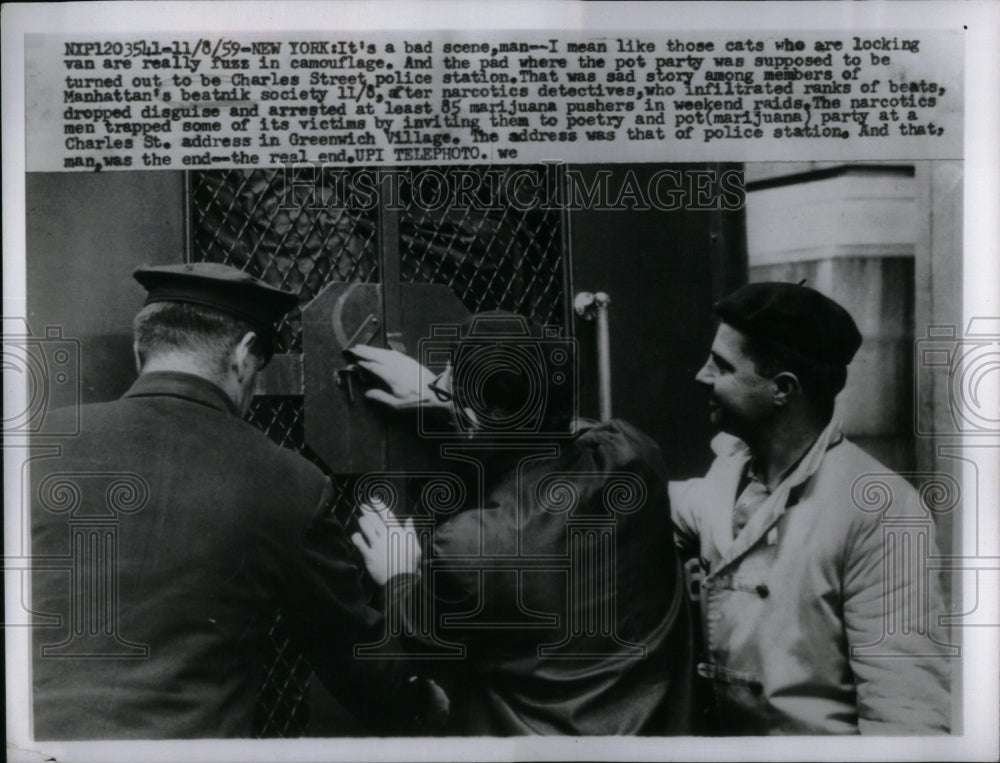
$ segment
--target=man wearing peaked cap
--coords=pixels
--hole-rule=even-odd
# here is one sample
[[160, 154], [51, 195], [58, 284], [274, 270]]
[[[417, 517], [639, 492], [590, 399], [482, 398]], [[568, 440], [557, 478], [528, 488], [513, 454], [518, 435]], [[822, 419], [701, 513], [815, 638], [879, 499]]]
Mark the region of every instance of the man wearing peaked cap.
[[[711, 423], [723, 432], [712, 443], [716, 458], [706, 477], [669, 485], [677, 545], [698, 571], [704, 642], [698, 673], [708, 683], [713, 701], [710, 731], [721, 734], [946, 734], [950, 723], [946, 637], [936, 631], [941, 604], [937, 582], [903, 575], [887, 587], [882, 565], [888, 565], [880, 512], [862, 511], [852, 496], [852, 486], [863, 476], [891, 472], [841, 435], [833, 402], [846, 383], [847, 369], [863, 339], [846, 309], [812, 288], [786, 283], [750, 283], [720, 301], [714, 308], [720, 322], [706, 362], [695, 378], [707, 391]], [[924, 517], [916, 492], [900, 479], [901, 489], [891, 499], [906, 516]], [[926, 607], [898, 606], [919, 596], [926, 596]]]
[[[79, 435], [61, 442], [58, 456], [37, 461], [32, 469], [33, 554], [66, 558], [74, 521], [116, 511], [107, 479], [123, 479], [133, 486], [132, 503], [116, 514], [112, 601], [78, 608], [74, 602], [101, 583], [99, 565], [80, 565], [74, 579], [59, 571], [39, 571], [33, 578], [33, 608], [58, 618], [60, 626], [36, 631], [33, 650], [34, 736], [37, 740], [250, 737], [268, 649], [269, 630], [278, 608], [317, 675], [370, 732], [417, 733], [412, 717], [445, 713], [446, 699], [432, 683], [413, 679], [407, 664], [393, 660], [354, 661], [354, 645], [381, 641], [386, 631], [382, 614], [368, 607], [344, 531], [332, 513], [334, 493], [329, 478], [298, 454], [279, 447], [244, 420], [257, 375], [270, 359], [274, 323], [296, 304], [296, 297], [228, 266], [203, 263], [138, 269], [134, 276], [149, 293], [133, 324], [139, 378], [120, 400], [81, 408]], [[79, 499], [71, 511], [52, 503], [43, 487], [54, 479], [74, 483]]]
[[148, 292], [145, 305], [157, 303], [180, 303], [199, 306], [224, 313], [246, 322], [256, 332], [259, 349], [264, 359], [269, 359], [273, 351], [274, 326], [287, 313], [297, 305], [297, 296], [275, 288], [243, 271], [222, 264], [202, 262], [176, 265], [139, 267], [133, 276]]
[[258, 326], [271, 326], [297, 305], [297, 296], [273, 287], [243, 271], [218, 263], [201, 262], [175, 265], [139, 267], [133, 276], [148, 292], [145, 304], [170, 301], [198, 304], [232, 314]]

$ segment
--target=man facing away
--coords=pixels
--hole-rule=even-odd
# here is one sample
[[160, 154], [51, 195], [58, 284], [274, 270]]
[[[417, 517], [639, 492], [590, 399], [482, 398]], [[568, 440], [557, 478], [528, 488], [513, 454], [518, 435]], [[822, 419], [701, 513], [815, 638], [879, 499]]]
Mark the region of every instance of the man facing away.
[[57, 627], [35, 628], [33, 651], [34, 729], [35, 739], [134, 739], [249, 736], [262, 676], [269, 628], [279, 607], [318, 677], [374, 730], [413, 733], [412, 716], [445, 713], [444, 695], [394, 660], [355, 661], [354, 646], [379, 641], [385, 631], [381, 615], [367, 606], [343, 530], [332, 514], [333, 491], [329, 479], [299, 455], [279, 447], [244, 420], [258, 374], [270, 359], [274, 323], [295, 304], [295, 297], [225, 265], [203, 264], [140, 268], [134, 275], [150, 294], [134, 322], [138, 379], [120, 400], [81, 408], [79, 435], [61, 441], [59, 454], [32, 462], [32, 554], [37, 558], [72, 560], [72, 573], [53, 569], [34, 571], [33, 610], [57, 619]]
[[[366, 511], [354, 539], [368, 568], [407, 627], [410, 637], [432, 647], [444, 643], [462, 647], [462, 656], [432, 662], [453, 700], [451, 732], [466, 735], [562, 734], [566, 735], [679, 734], [690, 733], [692, 636], [679, 561], [673, 547], [665, 468], [656, 443], [625, 421], [572, 423], [572, 403], [564, 377], [547, 368], [536, 380], [518, 350], [541, 340], [541, 328], [512, 313], [497, 311], [474, 315], [461, 326], [451, 353], [453, 365], [438, 378], [402, 353], [361, 346], [352, 348], [360, 366], [380, 379], [387, 389], [370, 389], [366, 395], [395, 409], [418, 408], [428, 417], [435, 406], [452, 415], [457, 428], [451, 451], [478, 463], [479, 477], [466, 483], [467, 494], [483, 498], [439, 522], [423, 566], [388, 579], [386, 522], [378, 512]], [[544, 421], [522, 422], [537, 400], [546, 400]], [[415, 621], [421, 602], [430, 602], [429, 622]]]
[[[895, 574], [883, 540], [881, 514], [863, 511], [852, 501], [852, 485], [862, 476], [890, 471], [844, 438], [833, 415], [835, 397], [845, 384], [847, 367], [862, 341], [854, 321], [841, 306], [808, 287], [782, 283], [756, 283], [745, 286], [716, 305], [720, 323], [707, 361], [695, 378], [708, 389], [711, 422], [724, 433], [712, 442], [717, 456], [705, 478], [670, 484], [677, 542], [683, 556], [696, 556], [701, 568], [700, 597], [705, 658], [697, 672], [711, 683], [715, 701], [714, 732], [729, 734], [942, 734], [949, 730], [948, 666], [942, 645], [932, 639], [941, 606], [936, 580]], [[901, 512], [923, 517], [915, 491], [907, 485], [891, 497]]]

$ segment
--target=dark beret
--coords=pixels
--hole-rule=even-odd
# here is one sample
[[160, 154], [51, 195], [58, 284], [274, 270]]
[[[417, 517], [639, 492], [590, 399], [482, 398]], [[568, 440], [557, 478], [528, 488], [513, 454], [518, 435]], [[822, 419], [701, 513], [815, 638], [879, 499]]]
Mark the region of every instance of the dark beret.
[[843, 307], [814, 289], [792, 283], [760, 282], [746, 285], [718, 302], [715, 307], [716, 314], [726, 323], [751, 338], [761, 339], [790, 350], [806, 358], [838, 366], [847, 366], [861, 345], [862, 337], [853, 319]]
[[145, 304], [160, 302], [182, 302], [216, 309], [244, 320], [256, 327], [271, 328], [290, 310], [298, 304], [296, 295], [275, 288], [241, 270], [217, 263], [200, 262], [187, 264], [139, 267], [134, 273], [134, 277], [148, 292]]

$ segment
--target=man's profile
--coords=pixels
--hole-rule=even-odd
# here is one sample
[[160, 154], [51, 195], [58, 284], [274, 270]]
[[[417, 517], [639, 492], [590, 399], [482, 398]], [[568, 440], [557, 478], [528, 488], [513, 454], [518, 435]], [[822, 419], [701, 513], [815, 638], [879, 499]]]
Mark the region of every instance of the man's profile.
[[[709, 683], [714, 701], [714, 733], [744, 735], [771, 734], [929, 734], [949, 731], [948, 668], [941, 645], [922, 635], [942, 609], [936, 580], [890, 575], [880, 515], [862, 511], [852, 500], [851, 485], [861, 476], [889, 471], [844, 437], [834, 412], [834, 399], [846, 383], [847, 367], [863, 340], [851, 316], [838, 304], [806, 286], [783, 283], [751, 283], [725, 298], [715, 306], [720, 322], [706, 362], [696, 379], [707, 390], [711, 422], [724, 433], [713, 441], [716, 458], [705, 478], [670, 484], [677, 542], [683, 556], [696, 558], [701, 569], [700, 598], [704, 645], [697, 673]], [[926, 594], [929, 610], [887, 611], [901, 601], [916, 601], [921, 591]], [[892, 500], [919, 510], [918, 494], [906, 485]], [[889, 614], [901, 617], [901, 627], [893, 631]]]

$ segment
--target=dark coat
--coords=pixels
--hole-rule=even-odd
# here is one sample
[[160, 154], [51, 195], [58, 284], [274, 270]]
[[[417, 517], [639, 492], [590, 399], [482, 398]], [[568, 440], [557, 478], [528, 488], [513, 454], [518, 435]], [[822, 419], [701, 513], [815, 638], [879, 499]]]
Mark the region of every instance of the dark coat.
[[[452, 694], [452, 732], [469, 735], [562, 734], [566, 735], [679, 734], [691, 732], [693, 657], [691, 622], [672, 532], [665, 469], [656, 444], [629, 424], [618, 420], [586, 428], [571, 440], [525, 448], [523, 452], [499, 451], [508, 468], [488, 462], [485, 503], [453, 516], [436, 528], [431, 556], [418, 585], [412, 577], [391, 579], [387, 588], [388, 604], [410, 620], [410, 636], [446, 656], [430, 664]], [[433, 601], [430, 622], [415, 622], [420, 601]]]
[[198, 377], [176, 373], [152, 373], [141, 376], [120, 401], [82, 407], [81, 435], [61, 442], [61, 455], [32, 461], [33, 555], [53, 569], [34, 573], [33, 608], [43, 622], [48, 614], [61, 618], [61, 625], [34, 630], [34, 736], [39, 739], [176, 738], [249, 736], [262, 674], [267, 634], [279, 607], [316, 673], [344, 703], [362, 716], [389, 726], [403, 709], [406, 678], [398, 662], [353, 660], [352, 646], [380, 640], [385, 629], [380, 615], [367, 606], [342, 527], [331, 515], [333, 488], [321, 471], [294, 452], [281, 448], [236, 415], [222, 390]]

